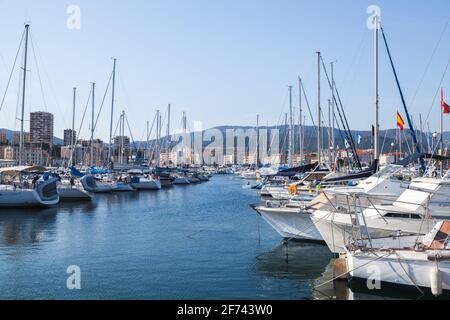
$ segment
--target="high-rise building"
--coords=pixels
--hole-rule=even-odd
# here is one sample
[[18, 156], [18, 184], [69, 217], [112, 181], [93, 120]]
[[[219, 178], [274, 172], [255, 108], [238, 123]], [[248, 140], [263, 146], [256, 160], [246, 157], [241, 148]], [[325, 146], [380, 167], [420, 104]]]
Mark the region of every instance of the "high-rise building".
[[116, 155], [119, 155], [121, 148], [123, 151], [124, 155], [128, 155], [129, 154], [130, 146], [130, 138], [126, 136], [117, 136], [115, 137], [114, 138], [114, 150]]
[[54, 123], [53, 114], [46, 112], [31, 112], [30, 115], [30, 135], [31, 143], [40, 144], [46, 144], [50, 146], [53, 145], [53, 141]]
[[71, 146], [75, 145], [76, 137], [76, 131], [71, 129], [68, 129], [64, 130], [64, 146]]

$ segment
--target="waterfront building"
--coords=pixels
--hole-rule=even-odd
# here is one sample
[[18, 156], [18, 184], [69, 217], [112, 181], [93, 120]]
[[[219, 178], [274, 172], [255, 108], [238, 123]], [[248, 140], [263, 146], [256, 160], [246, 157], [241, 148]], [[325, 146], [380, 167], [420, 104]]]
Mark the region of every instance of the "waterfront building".
[[46, 112], [31, 112], [30, 115], [30, 141], [31, 143], [48, 145], [50, 148], [53, 144], [54, 122], [53, 114]]
[[77, 134], [75, 130], [69, 129], [65, 129], [64, 132], [63, 146], [71, 146], [76, 144], [76, 138]]

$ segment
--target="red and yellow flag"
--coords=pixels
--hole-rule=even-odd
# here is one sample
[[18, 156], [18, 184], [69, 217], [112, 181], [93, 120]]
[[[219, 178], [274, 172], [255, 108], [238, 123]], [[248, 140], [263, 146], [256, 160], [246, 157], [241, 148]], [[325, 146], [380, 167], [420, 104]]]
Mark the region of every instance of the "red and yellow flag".
[[397, 126], [402, 132], [404, 129], [404, 127], [405, 123], [400, 113], [398, 111], [397, 113]]

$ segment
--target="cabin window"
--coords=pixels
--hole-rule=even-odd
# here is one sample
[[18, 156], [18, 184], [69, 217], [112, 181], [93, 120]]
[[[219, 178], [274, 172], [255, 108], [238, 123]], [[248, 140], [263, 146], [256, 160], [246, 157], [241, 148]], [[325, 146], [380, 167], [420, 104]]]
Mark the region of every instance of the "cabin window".
[[385, 217], [398, 218], [419, 219], [423, 219], [422, 218], [419, 214], [412, 214], [400, 213], [390, 212], [386, 214]]

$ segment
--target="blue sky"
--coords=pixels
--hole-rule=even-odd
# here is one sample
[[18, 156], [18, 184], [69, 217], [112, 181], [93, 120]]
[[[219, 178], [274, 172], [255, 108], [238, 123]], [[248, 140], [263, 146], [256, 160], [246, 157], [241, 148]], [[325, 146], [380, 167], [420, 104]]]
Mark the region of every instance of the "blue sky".
[[[450, 25], [446, 31], [421, 86], [417, 89], [440, 35], [450, 16], [449, 0], [421, 1], [366, 1], [362, 0], [330, 1], [197, 0], [125, 1], [88, 0], [58, 1], [0, 1], [0, 93], [3, 94], [25, 21], [30, 22], [42, 81], [45, 103], [42, 96], [33, 54], [30, 53], [29, 92], [26, 111], [45, 110], [55, 114], [55, 134], [61, 137], [63, 128], [71, 126], [71, 100], [73, 86], [78, 86], [80, 100], [77, 116], [78, 127], [91, 82], [97, 82], [97, 105], [98, 109], [112, 66], [111, 57], [118, 57], [116, 120], [121, 109], [127, 112], [135, 140], [142, 137], [146, 120], [151, 121], [158, 106], [164, 112], [168, 103], [173, 105], [172, 127], [181, 125], [181, 112], [185, 110], [192, 127], [193, 120], [203, 121], [204, 127], [220, 125], [253, 125], [259, 112], [262, 123], [276, 124], [287, 109], [287, 85], [296, 85], [298, 75], [302, 76], [315, 114], [316, 96], [316, 50], [322, 51], [325, 61], [337, 60], [335, 71], [336, 79], [352, 129], [369, 129], [373, 121], [373, 47], [372, 32], [366, 28], [367, 7], [372, 4], [380, 6], [382, 19], [410, 110], [415, 119], [421, 112], [425, 120], [450, 54]], [[385, 51], [381, 45], [380, 70], [381, 128], [395, 127], [395, 113], [401, 104]], [[0, 127], [19, 128], [15, 118], [19, 78], [17, 67], [4, 108], [1, 112]], [[81, 30], [70, 30], [66, 28], [67, 8], [72, 3], [81, 8]], [[109, 95], [95, 135], [106, 140], [109, 133]], [[439, 105], [437, 100], [429, 117], [430, 129], [437, 130], [439, 121]], [[322, 95], [323, 106], [330, 95], [324, 80]], [[444, 84], [450, 101], [450, 75], [446, 74]], [[81, 136], [89, 137], [87, 119]], [[450, 129], [450, 119], [446, 119], [446, 127]]]

